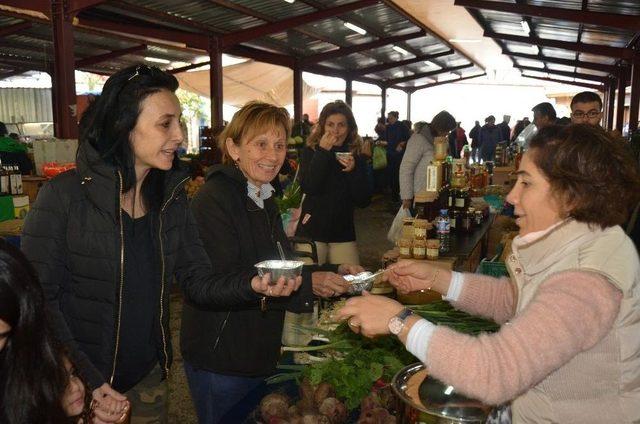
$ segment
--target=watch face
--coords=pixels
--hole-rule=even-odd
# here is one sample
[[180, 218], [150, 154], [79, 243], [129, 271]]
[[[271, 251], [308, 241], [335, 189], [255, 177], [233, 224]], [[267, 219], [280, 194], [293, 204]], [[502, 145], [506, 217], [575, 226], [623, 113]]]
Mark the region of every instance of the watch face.
[[399, 317], [395, 316], [390, 319], [390, 320], [388, 325], [389, 329], [392, 334], [397, 335], [401, 332], [403, 327], [404, 327], [404, 322]]

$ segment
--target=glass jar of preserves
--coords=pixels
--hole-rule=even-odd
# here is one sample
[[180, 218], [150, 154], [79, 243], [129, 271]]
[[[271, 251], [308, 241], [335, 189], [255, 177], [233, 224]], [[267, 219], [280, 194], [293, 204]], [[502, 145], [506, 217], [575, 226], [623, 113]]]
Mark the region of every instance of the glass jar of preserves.
[[439, 252], [440, 242], [438, 239], [428, 239], [426, 242], [426, 258], [429, 260], [437, 260], [439, 256]]
[[425, 259], [426, 255], [426, 240], [424, 239], [418, 239], [413, 241], [412, 252], [413, 258], [416, 259]]
[[400, 258], [404, 259], [408, 259], [412, 257], [411, 246], [412, 248], [412, 240], [407, 238], [400, 238], [397, 243], [399, 248]]
[[425, 219], [414, 219], [413, 226], [414, 232], [412, 237], [416, 240], [425, 240], [427, 235], [427, 231], [429, 223], [429, 221]]
[[447, 155], [448, 144], [448, 140], [447, 136], [439, 136], [434, 138], [434, 160], [444, 160]]
[[470, 206], [467, 210], [468, 215], [469, 214], [472, 228], [476, 227], [475, 218], [475, 208]]
[[403, 224], [401, 232], [401, 238], [405, 238], [409, 239], [413, 237], [414, 231], [413, 226], [414, 218], [403, 218]]

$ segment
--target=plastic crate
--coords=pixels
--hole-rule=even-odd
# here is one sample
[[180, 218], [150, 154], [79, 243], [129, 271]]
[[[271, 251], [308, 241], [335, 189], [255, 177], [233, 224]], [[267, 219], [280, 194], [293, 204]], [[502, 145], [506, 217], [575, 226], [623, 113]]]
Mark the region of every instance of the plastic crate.
[[479, 265], [478, 270], [479, 273], [485, 275], [496, 277], [508, 276], [507, 268], [504, 262], [494, 261], [490, 261], [482, 260]]

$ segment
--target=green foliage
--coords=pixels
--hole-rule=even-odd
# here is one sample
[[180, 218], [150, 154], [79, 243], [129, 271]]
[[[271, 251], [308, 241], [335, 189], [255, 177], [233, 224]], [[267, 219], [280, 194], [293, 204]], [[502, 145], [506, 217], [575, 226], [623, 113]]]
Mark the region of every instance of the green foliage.
[[275, 202], [278, 208], [280, 214], [286, 213], [290, 209], [299, 207], [302, 197], [302, 191], [298, 181], [293, 181], [283, 192], [283, 196], [274, 198]]

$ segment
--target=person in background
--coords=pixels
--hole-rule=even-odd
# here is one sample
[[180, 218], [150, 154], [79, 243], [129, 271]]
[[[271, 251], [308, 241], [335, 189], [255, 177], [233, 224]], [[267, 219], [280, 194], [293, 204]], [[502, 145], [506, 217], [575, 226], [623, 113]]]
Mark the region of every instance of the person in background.
[[396, 334], [412, 353], [424, 363], [429, 374], [465, 395], [491, 405], [512, 401], [513, 423], [634, 423], [640, 421], [640, 346], [637, 342], [640, 323], [640, 261], [635, 247], [619, 226], [626, 218], [628, 206], [639, 200], [640, 173], [622, 145], [600, 129], [585, 125], [553, 126], [542, 129], [533, 139], [520, 164], [517, 181], [506, 199], [515, 206], [519, 235], [513, 240], [513, 252], [506, 261], [510, 277], [497, 278], [476, 274], [447, 271], [424, 262], [402, 261], [390, 267], [385, 274], [401, 294], [427, 288], [438, 291], [458, 309], [494, 320], [502, 326], [498, 332], [476, 336], [464, 335], [444, 326], [436, 326], [412, 314], [396, 301], [384, 297], [371, 295], [349, 299], [338, 315], [355, 331], [370, 337], [391, 333]]
[[601, 98], [597, 93], [589, 91], [584, 91], [577, 94], [572, 98], [570, 106], [571, 110], [571, 122], [575, 124], [579, 124], [583, 123], [595, 126], [600, 126], [603, 114], [602, 108], [603, 106]]
[[470, 130], [469, 135], [470, 140], [471, 138], [471, 147], [472, 151], [471, 154], [474, 161], [479, 161], [479, 155], [480, 147], [479, 140], [481, 127], [478, 121], [476, 119], [474, 127]]
[[[7, 424], [40, 423], [45, 424], [56, 424], [78, 421], [71, 418], [82, 414], [85, 410], [84, 385], [73, 373], [69, 373], [67, 368], [70, 364], [56, 340], [51, 329], [43, 292], [33, 267], [18, 249], [0, 239], [0, 406], [0, 422]], [[126, 410], [111, 413], [97, 404], [94, 411], [96, 423], [109, 422], [117, 422]]]
[[455, 134], [455, 141], [456, 151], [458, 152], [458, 156], [460, 156], [460, 152], [462, 151], [464, 146], [468, 144], [467, 135], [466, 137], [466, 132], [461, 126], [461, 122], [458, 122], [456, 127], [453, 131]]
[[503, 115], [503, 121], [499, 124], [497, 125], [500, 130], [501, 140], [499, 141], [510, 141], [511, 129], [509, 125], [509, 124], [511, 117], [510, 115]]
[[384, 117], [380, 117], [379, 119], [378, 117], [377, 123], [374, 130], [378, 136], [378, 140], [385, 140], [386, 132], [386, 122]]
[[402, 201], [402, 208], [407, 209], [412, 207], [415, 194], [425, 190], [426, 184], [427, 167], [430, 163], [434, 156], [434, 137], [445, 136], [455, 128], [456, 124], [455, 119], [451, 114], [446, 111], [441, 111], [432, 118], [431, 122], [421, 127], [421, 131], [412, 135], [408, 142], [406, 151], [401, 164], [399, 177], [400, 179], [400, 194]]
[[410, 136], [413, 132], [413, 125], [411, 121], [409, 120], [403, 120], [402, 123], [408, 130]]
[[495, 117], [492, 114], [485, 119], [485, 124], [480, 131], [480, 158], [485, 162], [494, 160], [496, 145], [500, 142], [501, 134], [500, 129], [495, 124]]
[[[193, 199], [192, 208], [205, 249], [211, 259], [214, 271], [231, 289], [260, 283], [270, 276], [259, 276], [254, 265], [258, 262], [280, 258], [278, 243], [288, 259], [293, 257], [272, 192], [270, 184], [285, 160], [289, 127], [289, 116], [286, 109], [262, 102], [254, 101], [241, 107], [219, 138], [224, 164], [213, 166], [208, 173], [206, 182]], [[282, 297], [276, 297], [276, 286], [270, 286], [265, 296], [248, 299], [229, 308], [201, 308], [187, 301], [183, 309], [181, 333], [181, 347], [187, 378], [200, 423], [243, 422], [243, 418], [224, 417], [249, 393], [263, 384], [265, 378], [274, 373], [279, 358], [285, 311], [308, 312], [313, 310], [313, 295], [329, 297], [344, 293], [348, 287], [346, 281], [334, 271], [351, 272], [355, 267], [337, 266], [305, 267], [302, 276], [288, 281]], [[255, 405], [246, 403], [243, 407], [252, 410]]]
[[407, 142], [410, 136], [410, 131], [403, 123], [399, 121], [399, 113], [396, 111], [390, 111], [387, 116], [387, 125], [384, 140], [386, 141], [387, 159], [387, 171], [388, 181], [391, 192], [391, 198], [392, 202], [397, 202], [400, 200], [399, 193], [399, 169]]
[[422, 129], [427, 123], [426, 121], [417, 121], [413, 126], [413, 134], [419, 133]]
[[185, 137], [180, 125], [181, 109], [175, 91], [179, 85], [175, 77], [155, 67], [136, 65], [117, 72], [106, 81], [102, 93], [86, 110], [80, 122], [80, 138], [75, 169], [59, 175], [43, 186], [24, 224], [22, 249], [36, 269], [43, 287], [52, 324], [58, 337], [68, 351], [70, 359], [87, 384], [94, 400], [117, 410], [129, 400], [132, 405], [132, 420], [167, 422], [168, 385], [166, 379], [173, 358], [169, 322], [170, 283], [174, 280], [182, 287], [185, 298], [190, 302], [212, 308], [231, 307], [257, 300], [268, 292], [276, 296], [287, 293], [284, 282], [269, 287], [268, 281], [238, 281], [231, 283], [214, 275], [187, 203], [185, 184], [190, 178], [187, 168], [175, 153]]
[[552, 104], [547, 102], [543, 102], [538, 104], [532, 108], [533, 114], [534, 112], [533, 123], [537, 126], [538, 131], [545, 127], [556, 123], [557, 117], [555, 109]]
[[522, 131], [525, 128], [524, 123], [522, 120], [518, 120], [515, 125], [512, 134], [512, 138], [511, 136], [510, 142], [514, 142]]
[[[302, 208], [301, 218], [296, 235], [313, 240], [317, 246], [319, 263], [338, 264], [342, 263], [359, 264], [359, 259], [353, 214], [355, 207], [365, 207], [369, 205], [371, 196], [366, 172], [366, 160], [361, 154], [361, 143], [356, 122], [352, 112], [348, 105], [340, 100], [326, 105], [322, 110], [317, 126], [307, 141], [307, 145], [303, 151], [299, 174], [300, 183], [303, 191], [306, 195]], [[403, 126], [398, 121], [394, 125]]]

